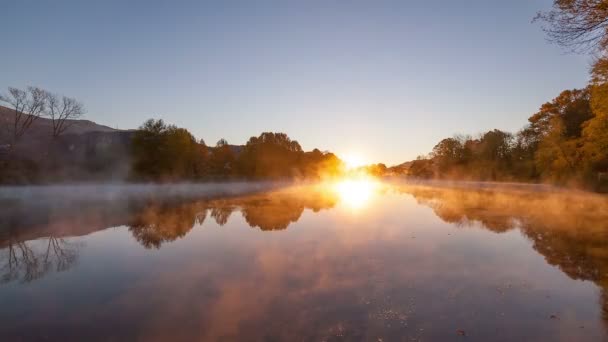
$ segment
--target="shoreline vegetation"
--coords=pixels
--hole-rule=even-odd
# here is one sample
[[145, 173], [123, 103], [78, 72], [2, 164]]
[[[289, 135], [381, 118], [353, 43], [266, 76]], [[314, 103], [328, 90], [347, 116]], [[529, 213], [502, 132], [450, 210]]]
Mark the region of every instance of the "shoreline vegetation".
[[582, 89], [565, 90], [552, 100], [542, 105], [538, 111], [528, 118], [528, 124], [515, 134], [495, 129], [475, 137], [459, 135], [441, 140], [428, 155], [419, 157], [414, 161], [402, 164], [402, 168], [408, 175], [423, 178], [432, 178], [518, 182], [547, 183], [561, 186], [581, 188], [598, 192], [608, 192], [608, 9], [604, 1], [584, 0], [554, 0], [552, 10], [536, 14], [534, 22], [540, 23], [549, 41], [571, 52], [589, 54], [593, 59], [588, 85]]
[[8, 106], [0, 109], [0, 184], [47, 184], [73, 182], [204, 182], [238, 180], [317, 180], [340, 177], [352, 173], [365, 173], [375, 176], [402, 176], [415, 179], [431, 179], [549, 184], [598, 192], [608, 192], [608, 10], [603, 2], [584, 0], [556, 0], [552, 10], [539, 13], [536, 18], [552, 42], [573, 51], [591, 53], [594, 59], [588, 85], [582, 89], [565, 90], [530, 116], [526, 125], [517, 134], [495, 129], [476, 136], [459, 135], [441, 140], [428, 155], [422, 155], [415, 160], [391, 167], [381, 164], [367, 165], [354, 170], [347, 170], [344, 163], [333, 153], [316, 149], [305, 153], [297, 141], [282, 133], [265, 132], [249, 139], [245, 145], [231, 145], [222, 138], [213, 147], [195, 138], [188, 130], [151, 118], [135, 130], [117, 130], [79, 119], [86, 113], [83, 104], [73, 98], [58, 95], [36, 87], [24, 89], [9, 88], [7, 93], [0, 96], [0, 103]]
[[[63, 130], [57, 134], [44, 102], [36, 104], [36, 92], [47, 92], [35, 87], [23, 91], [10, 88], [11, 93], [20, 92], [24, 95], [21, 106], [3, 107], [4, 128], [0, 148], [0, 185], [31, 185], [117, 183], [156, 183], [268, 181], [311, 181], [333, 179], [354, 174], [365, 174], [378, 177], [405, 178], [411, 181], [441, 180], [440, 185], [449, 182], [493, 182], [527, 184], [541, 184], [603, 192], [608, 191], [608, 133], [604, 126], [608, 127], [608, 85], [591, 83], [587, 88], [580, 90], [566, 90], [530, 117], [528, 125], [515, 134], [495, 129], [475, 137], [459, 135], [441, 140], [429, 155], [392, 167], [380, 163], [347, 170], [343, 161], [333, 153], [316, 149], [305, 153], [297, 141], [282, 133], [265, 132], [256, 137], [251, 137], [245, 145], [231, 145], [222, 138], [213, 146], [207, 146], [203, 140], [197, 140], [187, 129], [167, 124], [162, 120], [149, 119], [136, 130], [116, 130], [97, 125], [89, 131], [71, 132], [71, 127], [80, 127], [81, 121], [64, 115]], [[23, 126], [19, 135], [4, 133], [19, 125]], [[26, 111], [25, 117], [16, 108]], [[52, 123], [44, 126], [44, 120]]]
[[608, 84], [591, 84], [583, 89], [566, 90], [553, 100], [542, 105], [539, 111], [530, 117], [527, 125], [515, 134], [495, 129], [474, 137], [467, 135], [457, 135], [441, 140], [428, 155], [420, 156], [415, 160], [401, 165], [402, 172], [413, 178], [477, 181], [496, 181], [555, 185], [604, 192], [608, 191], [608, 109]]

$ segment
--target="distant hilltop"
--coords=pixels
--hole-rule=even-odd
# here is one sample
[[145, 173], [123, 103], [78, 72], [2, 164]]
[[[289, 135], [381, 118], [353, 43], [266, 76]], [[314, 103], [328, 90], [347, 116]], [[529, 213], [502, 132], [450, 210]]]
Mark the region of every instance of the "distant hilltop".
[[[136, 129], [117, 129], [107, 126], [99, 124], [90, 120], [67, 120], [66, 121], [68, 127], [62, 136], [92, 135], [88, 133], [122, 133], [130, 136], [129, 132], [134, 132]], [[52, 137], [52, 120], [44, 117], [38, 117], [26, 132], [27, 140], [37, 142], [48, 142]], [[0, 105], [0, 127], [5, 127], [13, 122], [15, 115], [14, 110]], [[0, 144], [8, 144], [10, 140], [7, 130], [0, 129]], [[235, 154], [239, 154], [243, 149], [245, 145], [233, 145], [229, 144], [228, 146]], [[92, 134], [99, 135], [108, 136], [108, 134]]]
[[[53, 127], [52, 120], [43, 116], [37, 117], [29, 127], [19, 143], [11, 147], [12, 137], [9, 130], [15, 119], [15, 110], [0, 105], [0, 167], [9, 160], [9, 152], [12, 148], [13, 157], [17, 162], [0, 171], [0, 183], [14, 183], [18, 184], [29, 183], [32, 179], [85, 180], [126, 180], [130, 172], [132, 140], [138, 129], [116, 129], [87, 120], [66, 120], [67, 129], [58, 137], [53, 138]], [[244, 149], [244, 145], [225, 145], [234, 156], [238, 156]]]
[[[82, 134], [90, 132], [115, 132], [121, 130], [98, 124], [89, 120], [68, 120], [66, 122], [68, 127], [64, 133], [65, 134]], [[29, 139], [43, 140], [46, 136], [50, 139], [52, 132], [52, 120], [44, 117], [40, 117], [33, 122], [27, 133]], [[0, 127], [4, 127], [13, 122], [15, 115], [15, 110], [0, 105]], [[0, 130], [0, 139], [4, 144], [10, 140], [7, 134], [6, 130]]]

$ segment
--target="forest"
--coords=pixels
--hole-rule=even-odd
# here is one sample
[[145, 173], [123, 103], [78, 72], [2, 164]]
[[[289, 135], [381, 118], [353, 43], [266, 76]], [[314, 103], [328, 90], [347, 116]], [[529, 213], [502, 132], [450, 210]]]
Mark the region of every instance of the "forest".
[[221, 179], [233, 178], [246, 179], [301, 179], [331, 177], [338, 176], [343, 170], [342, 162], [336, 155], [316, 149], [305, 153], [298, 142], [289, 138], [285, 133], [265, 132], [256, 137], [251, 137], [244, 146], [230, 146], [226, 140], [221, 139], [212, 147], [206, 145], [203, 141], [197, 142], [193, 135], [185, 129], [166, 124], [161, 120], [149, 119], [135, 133], [132, 139], [132, 149], [133, 177], [140, 180]]
[[604, 1], [582, 0], [558, 0], [551, 11], [539, 13], [534, 21], [541, 22], [550, 40], [572, 52], [590, 53], [594, 59], [590, 74], [589, 84], [583, 89], [564, 90], [553, 99], [542, 105], [538, 111], [530, 116], [526, 125], [517, 134], [495, 129], [473, 137], [466, 135], [458, 135], [439, 141], [428, 155], [419, 157], [407, 165], [407, 173], [412, 177], [502, 181], [546, 182], [555, 184], [577, 186], [600, 191], [608, 191], [608, 54], [608, 8]]

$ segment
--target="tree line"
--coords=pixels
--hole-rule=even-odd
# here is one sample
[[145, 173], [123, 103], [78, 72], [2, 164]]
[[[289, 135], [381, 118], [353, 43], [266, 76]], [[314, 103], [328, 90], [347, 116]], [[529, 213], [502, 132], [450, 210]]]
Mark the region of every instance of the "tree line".
[[[22, 89], [9, 87], [8, 92], [0, 96], [0, 102], [9, 106], [11, 110], [10, 118], [3, 123], [4, 145], [0, 146], [6, 155], [0, 154], [0, 183], [23, 182], [68, 181], [72, 177], [85, 179], [93, 174], [111, 174], [111, 168], [125, 168], [123, 160], [129, 160], [128, 171], [122, 178], [133, 181], [155, 181], [247, 179], [271, 179], [318, 178], [338, 176], [343, 170], [342, 161], [333, 153], [317, 150], [304, 152], [298, 142], [289, 138], [286, 134], [266, 132], [256, 137], [251, 137], [245, 146], [229, 145], [225, 139], [221, 139], [213, 146], [207, 146], [203, 140], [197, 141], [187, 129], [168, 124], [161, 120], [149, 119], [133, 132], [127, 132], [126, 158], [116, 157], [124, 149], [107, 147], [105, 151], [97, 151], [94, 147], [84, 146], [85, 160], [75, 161], [65, 157], [73, 153], [65, 148], [73, 148], [74, 140], [64, 141], [63, 133], [85, 114], [84, 106], [74, 98], [60, 96], [38, 87], [29, 87]], [[40, 144], [38, 137], [28, 134], [40, 118], [48, 118], [51, 123], [46, 143]], [[36, 156], [28, 155], [33, 153], [30, 143], [34, 143]], [[119, 142], [114, 144], [120, 145], [124, 139], [114, 139]]]
[[566, 90], [554, 99], [542, 105], [539, 111], [530, 117], [526, 126], [515, 134], [495, 129], [484, 133], [477, 137], [459, 135], [441, 140], [428, 156], [420, 157], [409, 165], [409, 174], [417, 177], [485, 180], [500, 181], [546, 181], [562, 185], [569, 184], [594, 188], [605, 187], [608, 180], [608, 100], [606, 84], [592, 84], [583, 89]]
[[537, 14], [536, 20], [541, 22], [551, 41], [576, 52], [593, 52], [595, 57], [588, 86], [583, 89], [565, 90], [554, 99], [542, 105], [538, 112], [529, 117], [527, 125], [515, 134], [495, 129], [475, 137], [459, 135], [441, 140], [428, 156], [422, 156], [409, 164], [408, 173], [413, 176], [428, 178], [433, 177], [483, 180], [520, 181], [547, 181], [559, 184], [573, 184], [608, 191], [608, 7], [605, 1], [589, 0], [556, 0], [551, 11]]
[[132, 138], [132, 148], [133, 178], [140, 180], [175, 180], [186, 179], [190, 180], [240, 178], [251, 179], [280, 179], [333, 177], [339, 175], [343, 169], [342, 161], [334, 154], [316, 149], [310, 152], [304, 152], [298, 142], [289, 138], [285, 133], [265, 132], [258, 136], [251, 137], [244, 146], [230, 146], [225, 139], [221, 139], [213, 146], [207, 146], [203, 140], [197, 141], [188, 130], [167, 124], [162, 120], [150, 119], [140, 126]]

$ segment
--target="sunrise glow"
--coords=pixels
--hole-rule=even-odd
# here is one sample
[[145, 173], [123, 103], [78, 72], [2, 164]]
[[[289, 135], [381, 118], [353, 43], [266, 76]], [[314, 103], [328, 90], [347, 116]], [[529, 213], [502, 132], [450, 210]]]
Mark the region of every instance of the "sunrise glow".
[[345, 166], [348, 170], [351, 170], [365, 165], [366, 161], [364, 157], [363, 158], [360, 154], [354, 153], [348, 153], [341, 156], [342, 161], [344, 162]]
[[354, 179], [345, 179], [334, 184], [334, 189], [340, 198], [341, 202], [353, 209], [359, 209], [365, 206], [370, 200], [372, 198], [378, 187], [377, 181], [371, 178], [358, 178]]

